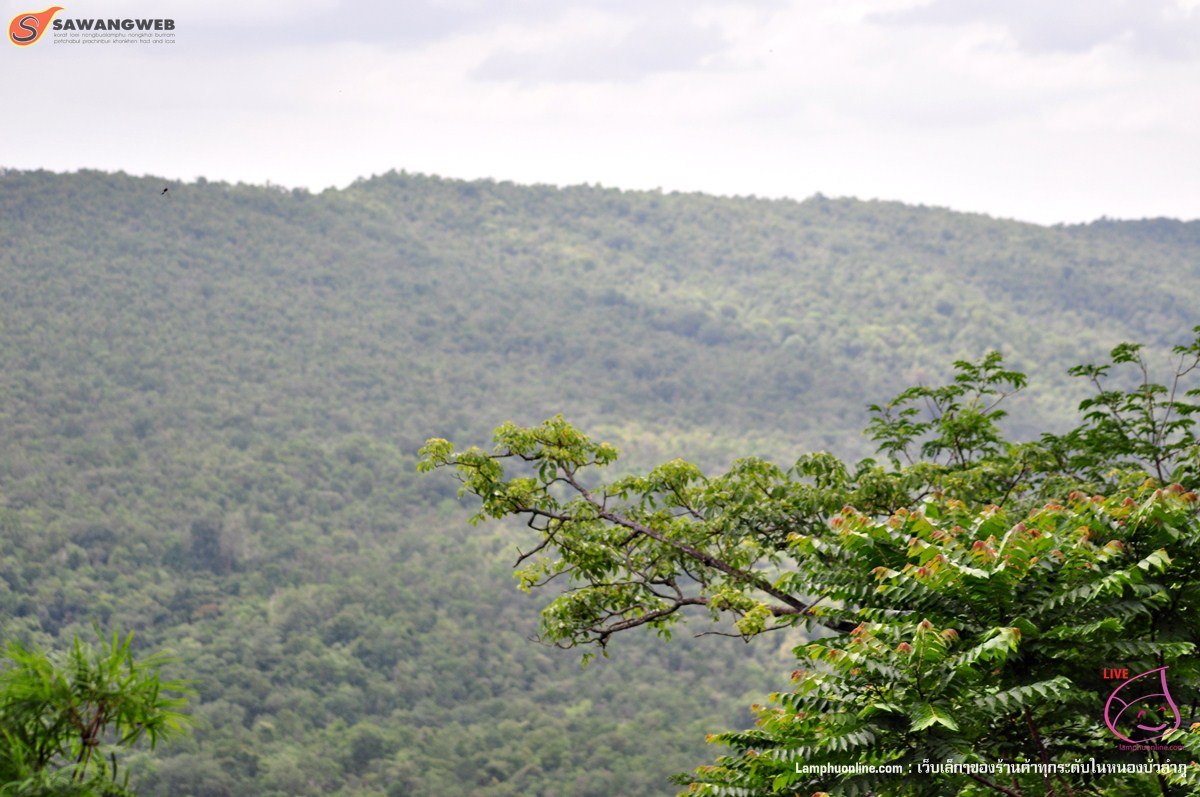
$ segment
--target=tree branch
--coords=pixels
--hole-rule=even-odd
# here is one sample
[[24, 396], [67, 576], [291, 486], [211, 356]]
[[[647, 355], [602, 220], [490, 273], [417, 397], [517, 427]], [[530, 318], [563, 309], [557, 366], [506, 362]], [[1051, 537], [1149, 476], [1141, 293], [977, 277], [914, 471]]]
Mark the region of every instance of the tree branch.
[[992, 782], [981, 776], [975, 773], [966, 773], [968, 777], [985, 786], [1000, 792], [1011, 797], [1023, 797], [1019, 791], [1002, 786]]
[[741, 580], [774, 597], [801, 613], [807, 612], [809, 607], [801, 601], [792, 596], [777, 590], [763, 579], [753, 574], [734, 567], [688, 544], [667, 538], [664, 534], [650, 527], [607, 510], [592, 496], [590, 492], [576, 481], [573, 475], [568, 475], [567, 479], [578, 493], [597, 510], [598, 515], [605, 520], [649, 537], [715, 569]]

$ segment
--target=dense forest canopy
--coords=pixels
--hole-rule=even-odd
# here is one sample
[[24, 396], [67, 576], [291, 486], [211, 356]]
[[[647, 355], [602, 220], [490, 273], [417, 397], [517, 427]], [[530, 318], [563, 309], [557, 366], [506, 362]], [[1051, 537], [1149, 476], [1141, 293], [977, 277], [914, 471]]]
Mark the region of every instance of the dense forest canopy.
[[902, 204], [815, 197], [801, 202], [457, 181], [394, 172], [321, 194], [206, 181], [178, 185], [116, 173], [0, 173], [0, 636], [52, 649], [99, 624], [137, 631], [137, 645], [174, 650], [197, 685], [193, 739], [128, 762], [143, 795], [658, 795], [674, 790], [665, 777], [702, 759], [705, 732], [748, 723], [745, 706], [782, 684], [789, 640], [752, 652], [731, 639], [620, 640], [614, 658], [579, 672], [578, 657], [529, 643], [540, 604], [512, 588], [516, 535], [506, 527], [471, 529], [447, 482], [415, 476], [416, 451], [427, 438], [480, 439], [500, 420], [534, 423], [558, 413], [620, 445], [634, 466], [682, 454], [718, 470], [734, 457], [760, 453], [783, 462], [822, 448], [850, 458], [870, 452], [866, 406], [910, 385], [944, 380], [953, 361], [998, 349], [1034, 386], [1011, 405], [1006, 431], [1015, 438], [1067, 427], [1085, 390], [1066, 371], [1126, 340], [1144, 341], [1150, 361], [1187, 336], [1200, 302], [1200, 223], [1153, 220], [1049, 228]]

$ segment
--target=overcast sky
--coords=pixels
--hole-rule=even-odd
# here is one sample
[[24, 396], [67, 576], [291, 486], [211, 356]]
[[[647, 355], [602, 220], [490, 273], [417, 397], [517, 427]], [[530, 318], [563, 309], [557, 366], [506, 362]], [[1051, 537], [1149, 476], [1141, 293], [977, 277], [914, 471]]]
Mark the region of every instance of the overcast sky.
[[[68, 4], [58, 18], [147, 16], [175, 18], [177, 43], [169, 46], [55, 45], [48, 37], [30, 47], [0, 49], [0, 166], [65, 170], [94, 168], [186, 180], [198, 177], [323, 189], [394, 169], [456, 177], [800, 198], [814, 194], [900, 200], [1046, 223], [1157, 216], [1200, 218], [1200, 0], [715, 0], [157, 0], [57, 0]], [[4, 27], [19, 12], [42, 11], [47, 0], [0, 0]]]

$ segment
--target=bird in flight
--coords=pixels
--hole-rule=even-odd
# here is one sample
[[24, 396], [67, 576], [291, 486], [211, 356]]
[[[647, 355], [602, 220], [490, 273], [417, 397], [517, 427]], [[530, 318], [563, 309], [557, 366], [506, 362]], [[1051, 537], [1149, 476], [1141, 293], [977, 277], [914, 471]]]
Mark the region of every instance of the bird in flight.
[[168, 193], [169, 189], [168, 187], [163, 187], [165, 188], [161, 191], [160, 196], [162, 195], [166, 195]]

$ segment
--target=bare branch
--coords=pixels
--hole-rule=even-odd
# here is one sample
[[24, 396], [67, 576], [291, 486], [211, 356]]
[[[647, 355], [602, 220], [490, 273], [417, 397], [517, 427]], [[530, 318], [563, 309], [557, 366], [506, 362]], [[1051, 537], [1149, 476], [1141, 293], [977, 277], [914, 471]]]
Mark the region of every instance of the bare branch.
[[543, 541], [533, 549], [527, 553], [523, 553], [517, 548], [519, 556], [513, 566], [515, 568], [520, 566], [526, 560], [530, 557], [536, 554], [547, 547], [553, 540], [553, 535], [547, 535]]

